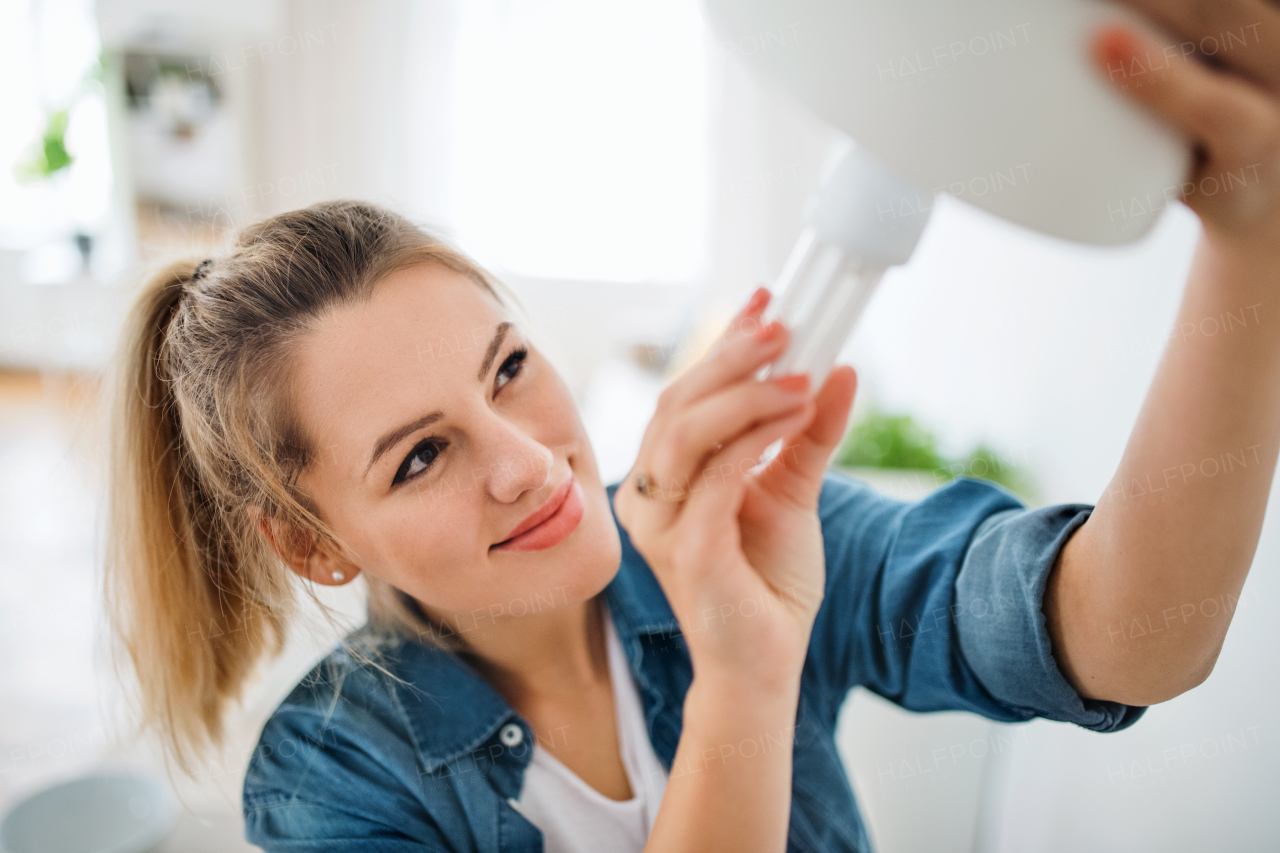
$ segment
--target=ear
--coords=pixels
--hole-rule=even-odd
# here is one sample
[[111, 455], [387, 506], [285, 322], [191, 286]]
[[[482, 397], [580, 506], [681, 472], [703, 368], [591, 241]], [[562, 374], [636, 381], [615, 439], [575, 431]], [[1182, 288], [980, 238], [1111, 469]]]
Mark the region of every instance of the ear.
[[274, 551], [289, 568], [303, 578], [322, 585], [340, 586], [354, 579], [360, 572], [360, 568], [326, 548], [316, 546], [312, 538], [300, 530], [277, 519], [264, 516], [260, 507], [253, 506], [248, 508], [249, 516]]

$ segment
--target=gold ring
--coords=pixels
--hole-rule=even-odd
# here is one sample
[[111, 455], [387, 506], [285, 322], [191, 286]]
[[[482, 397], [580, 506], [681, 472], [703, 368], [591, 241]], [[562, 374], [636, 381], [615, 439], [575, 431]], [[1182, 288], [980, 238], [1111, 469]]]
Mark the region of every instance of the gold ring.
[[687, 499], [687, 492], [681, 491], [677, 497], [666, 497], [662, 495], [662, 490], [651, 477], [642, 472], [638, 472], [636, 476], [637, 490], [647, 499], [671, 502], [682, 502]]

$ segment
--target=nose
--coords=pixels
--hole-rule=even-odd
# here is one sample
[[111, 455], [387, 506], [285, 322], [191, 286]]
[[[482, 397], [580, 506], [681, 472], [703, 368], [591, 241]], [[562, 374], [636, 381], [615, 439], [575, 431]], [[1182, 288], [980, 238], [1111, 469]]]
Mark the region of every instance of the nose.
[[531, 436], [520, 424], [495, 414], [491, 416], [490, 426], [483, 438], [483, 451], [479, 460], [484, 467], [483, 473], [476, 471], [475, 475], [484, 477], [487, 491], [501, 503], [513, 503], [527, 490], [536, 490], [545, 486], [549, 480], [554, 460], [551, 450]]

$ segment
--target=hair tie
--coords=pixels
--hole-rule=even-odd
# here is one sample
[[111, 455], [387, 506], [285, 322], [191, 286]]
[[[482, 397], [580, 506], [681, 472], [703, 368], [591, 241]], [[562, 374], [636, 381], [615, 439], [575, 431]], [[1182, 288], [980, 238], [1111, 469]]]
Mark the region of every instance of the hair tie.
[[197, 265], [191, 277], [191, 281], [197, 281], [202, 279], [207, 273], [213, 264], [213, 259], [205, 259]]

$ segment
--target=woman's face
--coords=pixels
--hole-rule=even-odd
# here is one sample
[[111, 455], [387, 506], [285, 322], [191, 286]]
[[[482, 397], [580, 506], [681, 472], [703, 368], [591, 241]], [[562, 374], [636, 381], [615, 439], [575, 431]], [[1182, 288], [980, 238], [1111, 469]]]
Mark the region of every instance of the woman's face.
[[357, 567], [415, 597], [433, 617], [445, 617], [463, 639], [497, 620], [541, 612], [588, 599], [604, 588], [619, 567], [620, 543], [588, 439], [569, 389], [494, 298], [464, 275], [433, 263], [399, 271], [378, 283], [368, 304], [334, 310], [300, 341], [293, 374], [294, 405], [317, 450], [299, 483], [355, 555]]

